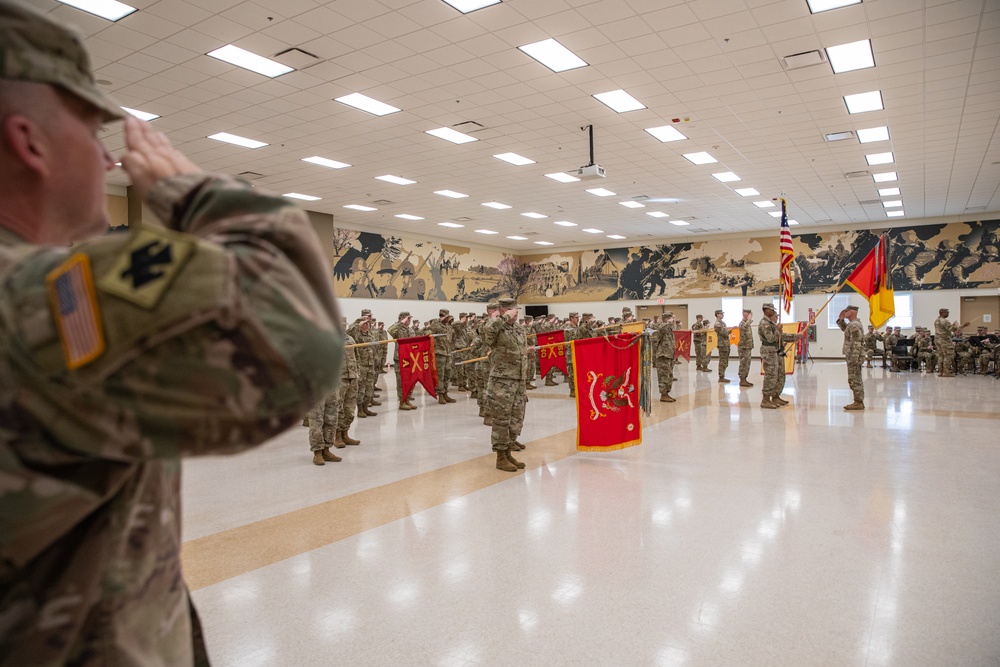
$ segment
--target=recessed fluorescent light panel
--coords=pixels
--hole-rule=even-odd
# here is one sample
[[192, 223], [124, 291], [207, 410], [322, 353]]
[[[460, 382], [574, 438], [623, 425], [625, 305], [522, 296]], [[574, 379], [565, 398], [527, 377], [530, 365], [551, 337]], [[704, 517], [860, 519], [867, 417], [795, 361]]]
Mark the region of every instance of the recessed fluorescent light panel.
[[416, 183], [416, 181], [392, 175], [384, 175], [375, 177], [375, 179], [399, 185], [407, 185]]
[[593, 194], [600, 197], [614, 196], [616, 193], [613, 192], [604, 188], [595, 188], [593, 189], [587, 189], [586, 192]]
[[647, 108], [644, 105], [622, 89], [593, 95], [593, 97], [618, 113], [623, 113]]
[[812, 14], [818, 13], [856, 4], [860, 4], [862, 0], [806, 0]]
[[844, 100], [850, 114], [862, 113], [877, 110], [884, 109], [881, 91], [871, 91], [869, 92], [843, 96]]
[[657, 218], [661, 218], [668, 217], [670, 216], [666, 213], [658, 211], [654, 211], [650, 212], [645, 213], [652, 217]]
[[235, 135], [228, 133], [222, 132], [209, 136], [208, 138], [245, 147], [253, 149], [263, 147], [269, 144], [262, 142]]
[[790, 226], [793, 225], [797, 225], [799, 224], [798, 221], [794, 220], [789, 220], [788, 223]]
[[603, 230], [596, 229], [592, 228], [587, 228], [589, 229], [583, 229], [582, 231], [587, 233], [598, 234], [604, 233]]
[[555, 221], [554, 224], [567, 227], [572, 227], [579, 226], [575, 223], [568, 221]]
[[316, 201], [322, 199], [319, 197], [292, 192], [283, 194], [282, 196], [290, 198], [298, 199], [308, 201]]
[[756, 201], [752, 203], [759, 208], [770, 208], [775, 206], [774, 202], [767, 200], [760, 201]]
[[866, 39], [858, 41], [826, 48], [826, 52], [834, 72], [837, 74], [861, 69], [870, 68], [875, 66], [870, 40]]
[[499, 233], [496, 231], [485, 229], [478, 229], [474, 231], [477, 233], [488, 235], [494, 235]]
[[346, 208], [361, 211], [365, 211], [369, 212], [378, 210], [377, 208], [361, 205], [357, 205], [351, 204], [353, 205], [345, 205], [344, 208]]
[[730, 182], [742, 180], [735, 173], [731, 172], [712, 173], [712, 176], [721, 182]]
[[513, 208], [511, 206], [497, 202], [485, 202], [480, 205], [500, 210]]
[[519, 236], [514, 235], [516, 236], [509, 236], [505, 237], [508, 239], [515, 240], [528, 240], [527, 237]]
[[452, 198], [464, 198], [469, 196], [469, 195], [454, 191], [448, 190], [443, 190], [439, 191], [434, 191], [434, 193], [447, 197]]
[[884, 126], [858, 130], [857, 133], [859, 143], [869, 143], [888, 140], [890, 139], [888, 128]]
[[560, 172], [555, 173], [545, 174], [545, 176], [549, 178], [557, 181], [563, 183], [575, 182], [580, 180], [580, 179], [571, 175]]
[[258, 55], [231, 44], [225, 46], [210, 52], [207, 55], [242, 68], [273, 78], [292, 71], [294, 68]]
[[548, 39], [518, 47], [520, 50], [555, 72], [560, 72], [587, 66], [588, 64], [554, 39]]
[[769, 216], [776, 218], [780, 218], [782, 214], [780, 211], [775, 211], [773, 212], [769, 212]]
[[465, 226], [463, 225], [452, 222], [442, 222], [437, 225], [442, 226], [450, 228], [461, 228]]
[[900, 210], [896, 211], [887, 211], [886, 213], [887, 217], [900, 217], [904, 216], [904, 211]]
[[899, 188], [884, 188], [878, 190], [879, 196], [897, 196], [901, 193]]
[[456, 144], [463, 144], [478, 141], [478, 139], [467, 134], [445, 127], [424, 131], [428, 134]]
[[62, 3], [106, 19], [110, 21], [116, 21], [136, 11], [136, 8], [114, 0], [58, 0]]
[[536, 219], [541, 219], [546, 218], [549, 216], [535, 212], [526, 212], [521, 214], [522, 216], [531, 218]]
[[878, 183], [895, 181], [897, 180], [897, 176], [896, 172], [884, 172], [882, 173], [874, 174], [873, 177], [874, 182]]
[[644, 208], [645, 206], [639, 202], [631, 201], [624, 201], [618, 203], [624, 207], [631, 208]]
[[446, 3], [464, 14], [472, 12], [492, 5], [499, 4], [502, 0], [444, 0]]
[[694, 153], [684, 154], [682, 156], [694, 164], [699, 165], [713, 163], [717, 163], [716, 159], [706, 152], [698, 152]]
[[510, 152], [501, 154], [493, 155], [494, 158], [507, 162], [516, 166], [522, 166], [530, 164], [535, 164], [535, 161], [515, 153]]
[[352, 166], [349, 164], [345, 163], [317, 156], [311, 156], [313, 157], [303, 158], [302, 161], [333, 169], [342, 169]]
[[543, 241], [535, 241], [534, 243], [539, 245], [548, 246], [555, 245], [551, 242]]
[[866, 160], [869, 165], [889, 164], [894, 162], [893, 152], [882, 152], [884, 153], [870, 154], [866, 154]]
[[757, 196], [761, 194], [755, 189], [753, 188], [740, 188], [733, 191], [743, 197], [753, 196]]
[[669, 126], [663, 126], [651, 128], [646, 128], [645, 131], [653, 136], [661, 142], [670, 142], [674, 141], [685, 140], [688, 138], [673, 127], [674, 126], [667, 125]]
[[892, 200], [883, 202], [884, 208], [897, 208], [902, 206], [902, 200]]
[[398, 214], [393, 217], [409, 220], [424, 220], [425, 218], [409, 214]]
[[607, 238], [615, 240], [622, 240], [627, 238], [621, 235], [613, 234], [612, 235], [608, 235]]
[[688, 226], [691, 224], [687, 222], [682, 220], [670, 220], [669, 223], [676, 226]]
[[161, 117], [155, 114], [125, 107], [120, 107], [125, 111], [131, 115], [141, 120], [146, 121], [150, 121]]
[[383, 116], [398, 112], [400, 109], [371, 98], [359, 93], [354, 93], [334, 99], [335, 101], [372, 114], [378, 116]]

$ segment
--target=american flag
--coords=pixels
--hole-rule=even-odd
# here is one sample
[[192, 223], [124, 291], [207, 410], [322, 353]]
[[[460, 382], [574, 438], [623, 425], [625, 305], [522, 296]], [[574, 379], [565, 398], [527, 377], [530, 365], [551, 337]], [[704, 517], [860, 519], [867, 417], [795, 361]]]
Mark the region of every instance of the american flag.
[[74, 369], [86, 364], [104, 351], [104, 341], [90, 272], [89, 257], [78, 253], [48, 276], [49, 292], [54, 314], [59, 327], [67, 368]]
[[790, 314], [793, 297], [793, 279], [791, 269], [791, 265], [794, 260], [794, 249], [787, 215], [786, 200], [782, 197], [781, 202], [780, 249], [781, 256], [780, 269], [781, 287], [785, 313]]

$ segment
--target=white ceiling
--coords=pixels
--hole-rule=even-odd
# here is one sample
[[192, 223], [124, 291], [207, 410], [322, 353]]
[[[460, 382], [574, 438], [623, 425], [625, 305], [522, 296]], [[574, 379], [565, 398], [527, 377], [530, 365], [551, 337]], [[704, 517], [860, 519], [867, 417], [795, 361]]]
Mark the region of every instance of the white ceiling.
[[[752, 203], [786, 194], [797, 234], [818, 226], [886, 223], [877, 188], [899, 186], [907, 221], [948, 216], [977, 220], [1000, 211], [1000, 3], [995, 0], [866, 0], [862, 4], [813, 15], [803, 0], [510, 0], [463, 16], [441, 0], [127, 0], [140, 9], [115, 24], [49, 0], [38, 3], [85, 32], [97, 76], [121, 104], [163, 116], [152, 122], [207, 171], [263, 173], [257, 184], [279, 193], [296, 192], [322, 197], [307, 208], [333, 214], [338, 226], [488, 244], [520, 253], [543, 252], [533, 241], [551, 241], [557, 248], [635, 244], [697, 238], [693, 231], [716, 234], [776, 230], [776, 220]], [[229, 42], [268, 58], [293, 46], [318, 56], [319, 63], [272, 80], [203, 55]], [[870, 38], [877, 67], [836, 75], [828, 63], [786, 72], [780, 57]], [[585, 60], [590, 66], [555, 74], [516, 48], [551, 36]], [[596, 135], [596, 162], [608, 169], [606, 180], [561, 184], [543, 176], [548, 172], [571, 171], [590, 162], [587, 135], [580, 127], [593, 123]], [[824, 142], [824, 133], [888, 125], [890, 143]], [[333, 101], [357, 91], [403, 110], [379, 118]], [[849, 116], [841, 96], [881, 89], [886, 110]], [[455, 146], [424, 131], [470, 121], [480, 124], [476, 142]], [[591, 96], [621, 87], [649, 108], [619, 115]], [[222, 131], [265, 141], [271, 145], [253, 151], [205, 138]], [[661, 143], [643, 130], [675, 120], [686, 141]], [[869, 176], [847, 179], [845, 172], [898, 171], [898, 182], [876, 185]], [[350, 168], [335, 171], [300, 161], [312, 154], [349, 163]], [[538, 163], [517, 168], [490, 156], [512, 150]], [[896, 164], [868, 167], [865, 154], [892, 150]], [[657, 209], [692, 223], [684, 229], [644, 214]], [[708, 151], [720, 163], [695, 166], [680, 155]], [[373, 179], [384, 173], [418, 181], [402, 187]], [[709, 174], [731, 170], [743, 181], [723, 185]], [[107, 133], [108, 148], [122, 150], [120, 126]], [[376, 212], [358, 212], [342, 206], [381, 201]], [[627, 209], [616, 202], [646, 196], [646, 208]], [[730, 187], [755, 187], [763, 196], [740, 198]], [[471, 195], [453, 200], [432, 193], [445, 188]], [[584, 190], [606, 187], [618, 195], [599, 199]], [[489, 200], [510, 204], [513, 209], [496, 210], [480, 206]], [[436, 223], [457, 220], [466, 227], [449, 231]], [[518, 215], [529, 210], [550, 216], [537, 221]], [[108, 183], [126, 184], [124, 173], [114, 172]], [[421, 222], [395, 218], [402, 213], [425, 217]], [[556, 220], [576, 221], [578, 228], [553, 225]], [[473, 232], [484, 227], [500, 233], [490, 237]], [[505, 239], [517, 233], [530, 236], [526, 242]], [[608, 241], [605, 234], [621, 234], [628, 241]]]

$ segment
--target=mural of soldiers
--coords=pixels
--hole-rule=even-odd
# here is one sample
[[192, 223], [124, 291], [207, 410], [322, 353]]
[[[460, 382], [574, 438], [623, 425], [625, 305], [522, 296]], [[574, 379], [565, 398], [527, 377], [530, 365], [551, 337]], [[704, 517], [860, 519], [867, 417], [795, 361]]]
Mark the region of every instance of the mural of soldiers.
[[843, 408], [848, 411], [861, 411], [865, 410], [864, 401], [864, 387], [861, 372], [862, 363], [864, 358], [864, 332], [861, 324], [857, 317], [858, 307], [852, 305], [846, 307], [839, 315], [837, 323], [844, 333], [844, 340], [843, 351], [847, 365], [849, 386], [853, 394], [853, 402]]

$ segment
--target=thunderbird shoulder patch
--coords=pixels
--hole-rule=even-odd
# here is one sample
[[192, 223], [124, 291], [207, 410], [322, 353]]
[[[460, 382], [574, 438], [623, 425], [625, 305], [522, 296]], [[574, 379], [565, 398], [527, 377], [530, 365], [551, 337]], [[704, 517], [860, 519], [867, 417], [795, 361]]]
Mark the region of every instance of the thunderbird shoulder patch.
[[68, 370], [76, 369], [94, 360], [104, 352], [105, 346], [100, 317], [99, 305], [96, 299], [89, 258], [86, 254], [77, 253], [46, 276], [46, 285], [53, 316], [57, 324]]
[[143, 227], [133, 234], [122, 252], [115, 260], [111, 269], [100, 278], [97, 285], [102, 290], [148, 309], [155, 309], [175, 278], [189, 258], [195, 247], [194, 241], [182, 234], [157, 227]]

